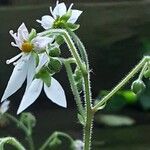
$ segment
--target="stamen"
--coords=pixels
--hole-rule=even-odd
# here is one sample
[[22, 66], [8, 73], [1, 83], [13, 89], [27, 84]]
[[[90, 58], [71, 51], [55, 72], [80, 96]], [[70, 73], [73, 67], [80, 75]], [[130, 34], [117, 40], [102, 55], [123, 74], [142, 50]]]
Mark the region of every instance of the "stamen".
[[22, 56], [22, 53], [19, 54], [12, 58], [6, 61], [6, 64], [10, 64], [17, 60], [18, 59]]
[[11, 45], [14, 47], [18, 47], [18, 45], [13, 42], [11, 42]]

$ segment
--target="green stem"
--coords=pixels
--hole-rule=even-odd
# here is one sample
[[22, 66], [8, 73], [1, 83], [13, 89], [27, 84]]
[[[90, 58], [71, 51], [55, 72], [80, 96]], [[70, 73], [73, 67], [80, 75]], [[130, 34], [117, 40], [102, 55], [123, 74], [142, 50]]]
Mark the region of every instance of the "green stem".
[[74, 32], [69, 29], [67, 29], [68, 32], [73, 39], [74, 42], [77, 46], [81, 55], [82, 60], [85, 62], [88, 67], [89, 67], [88, 58], [85, 48], [83, 44], [79, 38]]
[[28, 145], [29, 143], [29, 148], [30, 150], [34, 150], [34, 144], [31, 134], [31, 132], [29, 132], [28, 128], [22, 123], [14, 117], [11, 115], [7, 113], [5, 113], [5, 116], [12, 121], [21, 129], [22, 129], [27, 137]]
[[119, 90], [133, 77], [134, 77], [134, 76], [143, 66], [147, 61], [149, 61], [150, 58], [146, 56], [146, 57], [143, 58], [137, 65], [124, 79], [114, 88], [113, 88], [111, 92], [103, 98], [102, 99], [99, 103], [94, 106], [93, 109], [94, 112], [98, 111], [100, 107], [106, 103], [115, 93]]
[[84, 117], [84, 111], [81, 100], [77, 87], [74, 79], [73, 76], [72, 68], [71, 67], [69, 61], [63, 61], [63, 62], [65, 66], [68, 77], [71, 87], [73, 94], [75, 98], [79, 113], [83, 116], [81, 117]]
[[[91, 97], [90, 80], [90, 71], [88, 65], [85, 68], [85, 64], [82, 61], [74, 44], [70, 36], [65, 30], [59, 29], [52, 29], [38, 34], [39, 36], [50, 35], [51, 33], [60, 34], [62, 35], [66, 43], [70, 50], [72, 55], [76, 60], [76, 62], [80, 69], [81, 69], [84, 81], [84, 86], [85, 102], [86, 118], [86, 123], [84, 129], [84, 150], [90, 150], [91, 142], [92, 126], [93, 116], [91, 102]], [[85, 50], [84, 51], [85, 53]]]
[[91, 99], [91, 94], [90, 85], [89, 74], [85, 75], [84, 76], [84, 80], [85, 88], [84, 92], [85, 90], [85, 100], [86, 104], [85, 102], [86, 114], [86, 123], [84, 129], [84, 134], [83, 132], [84, 136], [83, 138], [84, 144], [84, 150], [89, 150], [91, 149], [91, 145], [92, 131], [93, 119], [94, 113], [92, 112]]
[[137, 78], [140, 80], [142, 80], [143, 76], [144, 73], [147, 68], [148, 63], [145, 63], [145, 64], [141, 72], [140, 73], [139, 77]]
[[62, 132], [54, 132], [45, 142], [39, 149], [39, 150], [43, 150], [47, 149], [45, 148], [48, 147], [48, 146], [54, 137], [56, 137], [60, 136], [69, 140], [71, 145], [73, 145], [71, 144], [75, 141], [67, 134]]
[[24, 146], [14, 138], [12, 137], [6, 137], [4, 138], [0, 138], [0, 149], [3, 150], [4, 145], [6, 144], [10, 144], [17, 148], [19, 150], [25, 150]]

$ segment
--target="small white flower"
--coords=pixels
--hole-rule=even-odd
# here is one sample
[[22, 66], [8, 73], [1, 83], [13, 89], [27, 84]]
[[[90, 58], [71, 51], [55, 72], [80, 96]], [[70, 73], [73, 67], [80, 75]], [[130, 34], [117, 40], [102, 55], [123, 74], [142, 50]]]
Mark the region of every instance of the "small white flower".
[[32, 50], [33, 51], [39, 52], [41, 48], [42, 49], [47, 46], [48, 43], [52, 42], [52, 39], [47, 37], [38, 37], [38, 36], [34, 38], [30, 41], [29, 38], [29, 33], [24, 23], [23, 22], [19, 28], [18, 27], [18, 32], [16, 33], [13, 32], [13, 30], [10, 30], [10, 32], [11, 36], [15, 39], [15, 43], [11, 41], [11, 45], [15, 47], [18, 47], [22, 52], [16, 56], [5, 62], [8, 64], [13, 63], [15, 66], [13, 70], [12, 74], [9, 80], [5, 91], [1, 100], [2, 101], [3, 101], [16, 92], [21, 87], [27, 77], [27, 87], [29, 86], [32, 81], [35, 74], [36, 62], [36, 61], [32, 54]]
[[52, 11], [52, 7], [50, 7], [50, 11], [52, 15], [53, 16], [47, 15], [44, 16], [40, 19], [42, 20], [37, 20], [37, 22], [41, 24], [41, 25], [44, 29], [48, 29], [52, 28], [57, 21], [69, 11], [71, 11], [71, 15], [69, 19], [68, 18], [67, 23], [71, 23], [74, 24], [77, 20], [81, 14], [83, 12], [79, 10], [72, 9], [73, 4], [71, 4], [69, 8], [68, 7], [68, 11], [66, 6], [65, 3], [59, 3], [58, 0], [55, 7]]
[[75, 150], [83, 150], [84, 143], [80, 140], [76, 140], [75, 142], [74, 140], [74, 144]]
[[0, 107], [0, 114], [4, 114], [6, 111], [7, 113], [7, 111], [9, 108], [10, 101], [6, 100], [5, 100]]
[[[58, 81], [52, 77], [51, 80], [51, 85], [49, 87], [40, 79], [34, 79], [27, 90], [26, 91], [21, 101], [19, 108], [17, 112], [17, 114], [21, 113], [23, 111], [32, 104], [34, 103], [39, 96], [41, 92], [43, 87], [44, 87], [44, 91], [47, 97], [53, 102], [60, 106], [65, 107], [66, 107], [66, 98], [65, 93], [62, 87]], [[39, 65], [37, 68], [37, 73], [47, 61], [47, 56], [43, 54], [40, 56], [40, 60]]]

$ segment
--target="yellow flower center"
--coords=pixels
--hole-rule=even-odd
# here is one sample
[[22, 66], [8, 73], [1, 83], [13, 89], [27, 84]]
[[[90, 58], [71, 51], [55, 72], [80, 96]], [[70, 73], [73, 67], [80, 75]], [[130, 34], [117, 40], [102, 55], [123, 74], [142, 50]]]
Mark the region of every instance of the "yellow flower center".
[[32, 51], [33, 49], [33, 44], [29, 43], [31, 42], [25, 41], [24, 42], [22, 45], [21, 50], [26, 53], [28, 53]]

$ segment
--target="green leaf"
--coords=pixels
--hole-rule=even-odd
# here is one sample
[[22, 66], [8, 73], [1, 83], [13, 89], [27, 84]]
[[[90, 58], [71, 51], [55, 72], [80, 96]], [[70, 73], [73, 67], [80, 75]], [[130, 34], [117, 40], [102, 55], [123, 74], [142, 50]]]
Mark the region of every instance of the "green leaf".
[[113, 127], [118, 126], [130, 126], [134, 124], [135, 124], [135, 120], [127, 116], [119, 115], [97, 115], [96, 118], [96, 122], [100, 124], [103, 124], [109, 126], [115, 126]]

